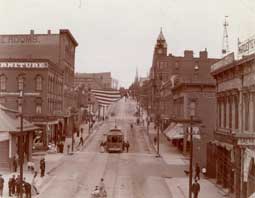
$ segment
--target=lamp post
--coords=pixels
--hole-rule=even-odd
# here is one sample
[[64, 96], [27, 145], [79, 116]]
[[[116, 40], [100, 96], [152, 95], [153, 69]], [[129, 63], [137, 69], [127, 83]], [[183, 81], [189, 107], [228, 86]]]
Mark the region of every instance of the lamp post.
[[191, 192], [192, 186], [193, 169], [193, 127], [192, 129], [193, 122], [193, 118], [195, 115], [195, 102], [193, 101], [191, 101], [190, 106], [190, 113], [189, 111], [190, 115], [190, 156], [189, 173], [190, 173], [189, 176], [189, 198], [192, 198], [192, 190]]
[[20, 189], [19, 198], [22, 198], [23, 196], [23, 191], [22, 193], [23, 185], [23, 162], [24, 160], [23, 145], [24, 147], [23, 142], [23, 91], [20, 91], [19, 98], [20, 96], [20, 107], [21, 105], [20, 112], [20, 134], [18, 138], [19, 154], [19, 158], [20, 174], [20, 180], [19, 187]]

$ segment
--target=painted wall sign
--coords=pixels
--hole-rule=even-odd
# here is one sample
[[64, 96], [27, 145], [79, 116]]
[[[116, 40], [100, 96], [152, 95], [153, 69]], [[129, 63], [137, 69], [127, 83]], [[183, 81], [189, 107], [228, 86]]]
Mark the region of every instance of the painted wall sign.
[[239, 42], [238, 45], [238, 58], [240, 59], [244, 56], [251, 55], [249, 54], [255, 53], [255, 35], [253, 35], [253, 36], [242, 42]]
[[37, 35], [4, 35], [0, 37], [0, 44], [34, 44], [39, 43], [39, 40]]
[[48, 63], [46, 62], [0, 62], [0, 68], [48, 68]]
[[211, 68], [211, 72], [213, 72], [219, 69], [224, 67], [225, 66], [234, 62], [234, 54], [233, 52], [227, 55], [217, 62], [212, 65]]
[[[20, 94], [20, 92], [0, 92], [0, 96], [19, 96]], [[31, 93], [33, 92], [29, 93], [24, 93], [24, 96], [39, 96], [42, 95], [38, 92]]]

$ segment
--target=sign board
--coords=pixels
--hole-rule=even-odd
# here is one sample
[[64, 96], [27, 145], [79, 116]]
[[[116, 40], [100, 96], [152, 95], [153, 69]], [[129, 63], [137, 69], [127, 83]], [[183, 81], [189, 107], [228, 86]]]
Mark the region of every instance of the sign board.
[[[0, 92], [0, 96], [20, 96], [20, 92]], [[33, 92], [29, 93], [24, 93], [24, 96], [38, 96], [42, 95], [38, 92]]]
[[48, 63], [46, 62], [0, 62], [0, 68], [48, 68]]
[[38, 35], [34, 35], [30, 34], [32, 35], [4, 35], [0, 37], [0, 44], [32, 44], [39, 43]]
[[211, 68], [211, 72], [213, 72], [219, 69], [224, 67], [225, 66], [234, 62], [234, 52], [231, 53], [227, 55], [217, 62], [212, 65]]
[[253, 35], [253, 36], [242, 42], [239, 42], [238, 45], [238, 58], [240, 59], [244, 56], [251, 55], [249, 54], [255, 53], [255, 35]]
[[252, 145], [250, 146], [255, 145], [255, 138], [239, 138], [237, 142], [237, 145], [247, 146]]

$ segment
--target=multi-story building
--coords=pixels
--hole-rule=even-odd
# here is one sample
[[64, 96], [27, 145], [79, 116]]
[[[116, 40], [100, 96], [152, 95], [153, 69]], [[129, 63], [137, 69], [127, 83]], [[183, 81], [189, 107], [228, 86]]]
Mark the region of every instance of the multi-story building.
[[[64, 121], [62, 117], [54, 116], [54, 113], [61, 112], [63, 111], [63, 72], [57, 65], [46, 59], [0, 59], [0, 103], [12, 109], [16, 109], [20, 112], [22, 111], [25, 117], [29, 120], [38, 125], [43, 129], [42, 140], [45, 146], [47, 145], [47, 140], [55, 142], [63, 135], [62, 133]], [[20, 92], [23, 92], [24, 97], [20, 98]], [[20, 102], [21, 98], [23, 102]]]
[[[19, 62], [27, 64], [28, 66], [31, 61], [37, 63], [36, 60], [43, 60], [43, 63], [47, 63], [49, 67], [48, 71], [56, 67], [57, 74], [47, 76], [51, 72], [42, 74], [46, 76], [43, 80], [47, 89], [44, 93], [47, 93], [42, 102], [43, 105], [48, 105], [47, 108], [51, 110], [51, 116], [63, 117], [64, 121], [64, 134], [70, 136], [75, 127], [74, 123], [73, 114], [75, 111], [76, 104], [75, 100], [74, 79], [75, 57], [75, 49], [78, 45], [77, 41], [73, 37], [69, 30], [61, 29], [59, 33], [53, 34], [49, 29], [47, 34], [35, 34], [32, 29], [29, 34], [0, 35], [0, 47], [1, 51], [0, 58], [6, 62], [13, 62], [13, 65]], [[55, 92], [51, 94], [53, 85], [62, 83], [61, 102], [59, 98], [55, 96]], [[29, 69], [25, 69], [22, 75], [29, 76], [33, 75]], [[26, 89], [31, 85], [31, 89], [33, 88], [34, 83], [30, 83], [27, 80]], [[9, 85], [10, 78], [8, 77], [6, 85], [11, 86], [15, 85]], [[8, 99], [6, 105], [14, 106], [12, 105], [14, 104], [8, 103]], [[58, 82], [59, 78], [63, 79], [61, 83]], [[40, 109], [38, 104], [37, 110], [39, 113]], [[34, 67], [30, 69], [34, 72]], [[24, 91], [34, 91], [29, 88], [29, 90]], [[35, 119], [35, 117], [31, 116], [31, 119]], [[41, 110], [44, 110], [43, 106]], [[42, 123], [46, 123], [43, 120]], [[14, 73], [18, 70], [16, 69]], [[62, 77], [59, 76], [60, 73]]]
[[111, 72], [103, 72], [99, 73], [76, 73], [75, 75], [75, 79], [74, 83], [75, 87], [83, 87], [85, 92], [84, 98], [83, 103], [84, 101], [84, 106], [87, 107], [88, 111], [93, 112], [95, 113], [99, 108], [98, 104], [95, 97], [94, 96], [91, 92], [91, 90], [111, 90], [116, 89], [118, 88], [118, 84], [117, 80], [113, 79], [111, 76]]
[[218, 62], [212, 65], [211, 69], [211, 73], [216, 80], [217, 100], [217, 123], [215, 133], [215, 140], [209, 145], [212, 149], [210, 164], [208, 168], [212, 177], [216, 177], [217, 182], [234, 193], [236, 198], [243, 198], [250, 197], [255, 191], [255, 109], [255, 88], [255, 54], [248, 55], [239, 60], [235, 60], [233, 52], [223, 58]]
[[[82, 84], [88, 89], [104, 89], [102, 90], [113, 89], [115, 86], [116, 88], [116, 83], [112, 78], [111, 76], [111, 72], [104, 72], [100, 73], [75, 73], [75, 82], [74, 80], [75, 86], [83, 85]], [[114, 81], [114, 85], [113, 82], [113, 80]]]
[[[172, 54], [167, 54], [167, 43], [161, 29], [154, 49], [152, 65], [150, 72], [149, 81], [145, 87], [147, 95], [146, 104], [150, 116], [157, 119], [155, 115], [160, 115], [161, 127], [162, 131], [167, 128], [166, 134], [185, 152], [189, 150], [189, 140], [188, 136], [189, 124], [189, 103], [194, 102], [196, 106], [196, 115], [194, 119], [202, 123], [193, 130], [199, 131], [200, 136], [194, 136], [199, 138], [194, 139], [194, 161], [199, 162], [201, 167], [206, 167], [206, 145], [213, 137], [213, 133], [214, 119], [216, 114], [215, 109], [216, 102], [214, 97], [215, 93], [215, 81], [210, 74], [210, 66], [218, 60], [214, 58], [208, 58], [208, 53], [206, 49], [200, 52], [198, 57], [193, 56], [193, 51], [189, 50], [184, 50], [184, 56], [175, 56]], [[181, 126], [182, 134], [175, 136], [173, 135], [177, 126]], [[171, 127], [167, 126], [172, 123]]]

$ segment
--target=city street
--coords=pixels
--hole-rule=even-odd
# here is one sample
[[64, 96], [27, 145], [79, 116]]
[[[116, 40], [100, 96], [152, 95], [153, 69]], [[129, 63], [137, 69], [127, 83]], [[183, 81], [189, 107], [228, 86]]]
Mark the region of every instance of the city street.
[[[153, 150], [143, 130], [140, 130], [140, 127], [135, 126], [134, 131], [130, 132], [130, 123], [135, 121], [135, 117], [132, 116], [135, 112], [135, 107], [132, 103], [121, 100], [114, 109], [116, 114], [115, 116], [104, 122], [104, 123], [91, 137], [87, 146], [81, 151], [77, 152], [73, 155], [64, 157], [61, 165], [51, 172], [49, 182], [46, 183], [41, 190], [40, 198], [52, 198], [57, 196], [65, 198], [76, 197], [90, 197], [92, 192], [96, 185], [98, 185], [100, 178], [104, 177], [108, 197], [114, 198], [137, 197], [170, 197], [170, 192], [164, 180], [164, 177], [171, 177], [167, 174], [167, 170], [164, 163], [161, 158], [156, 158]], [[115, 120], [118, 127], [122, 129], [130, 143], [130, 153], [100, 153], [99, 143], [103, 138], [104, 133], [115, 125]]]

